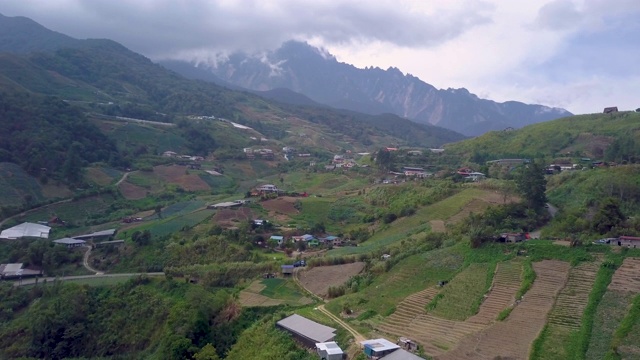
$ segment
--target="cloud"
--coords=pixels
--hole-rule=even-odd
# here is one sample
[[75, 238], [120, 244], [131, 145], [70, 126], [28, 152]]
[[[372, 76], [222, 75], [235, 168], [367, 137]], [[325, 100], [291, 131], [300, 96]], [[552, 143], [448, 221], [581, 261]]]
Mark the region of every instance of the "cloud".
[[557, 30], [561, 30], [572, 29], [580, 23], [582, 19], [581, 13], [578, 10], [575, 3], [569, 0], [555, 0], [542, 6], [539, 11], [535, 23], [540, 27], [544, 29]]
[[293, 0], [267, 1], [217, 1], [195, 0], [177, 2], [170, 0], [117, 1], [95, 0], [63, 0], [42, 2], [38, 0], [4, 0], [0, 8], [1, 12], [28, 16], [50, 28], [77, 37], [109, 37], [152, 58], [208, 52], [242, 50], [254, 51], [273, 48], [290, 39], [306, 40], [318, 36], [327, 44], [346, 44], [378, 41], [399, 46], [421, 48], [435, 46], [458, 36], [475, 27], [489, 23], [492, 6], [480, 1], [464, 0], [453, 6], [447, 4], [430, 6], [422, 9], [411, 6], [412, 1], [331, 1], [323, 0], [308, 2]]

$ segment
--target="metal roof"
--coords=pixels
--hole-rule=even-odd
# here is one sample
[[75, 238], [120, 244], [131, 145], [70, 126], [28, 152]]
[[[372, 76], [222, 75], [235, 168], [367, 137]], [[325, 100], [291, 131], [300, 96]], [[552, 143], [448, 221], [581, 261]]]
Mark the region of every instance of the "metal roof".
[[338, 346], [336, 342], [326, 342], [322, 343], [316, 343], [316, 347], [318, 350], [322, 350], [326, 352], [329, 355], [333, 355], [344, 354], [343, 350]]
[[376, 352], [380, 352], [389, 350], [398, 349], [401, 347], [383, 338], [378, 339], [366, 340], [359, 343], [364, 346], [362, 347], [366, 346], [371, 348]]
[[93, 233], [74, 236], [72, 237], [75, 239], [85, 239], [97, 237], [112, 236], [116, 233], [116, 229], [107, 229], [109, 230], [104, 230], [95, 232]]
[[19, 225], [3, 230], [0, 234], [0, 239], [16, 239], [24, 237], [31, 237], [48, 238], [51, 227], [39, 224], [25, 222]]
[[55, 243], [69, 245], [79, 244], [83, 244], [87, 242], [86, 241], [78, 239], [70, 238], [61, 238], [63, 239], [59, 239], [52, 241]]
[[317, 343], [320, 343], [328, 341], [334, 338], [336, 329], [320, 324], [299, 315], [294, 314], [277, 322], [278, 325], [288, 330], [311, 340]]
[[423, 360], [425, 359], [414, 354], [403, 349], [399, 349], [397, 350], [392, 352], [392, 353], [382, 357], [380, 360]]

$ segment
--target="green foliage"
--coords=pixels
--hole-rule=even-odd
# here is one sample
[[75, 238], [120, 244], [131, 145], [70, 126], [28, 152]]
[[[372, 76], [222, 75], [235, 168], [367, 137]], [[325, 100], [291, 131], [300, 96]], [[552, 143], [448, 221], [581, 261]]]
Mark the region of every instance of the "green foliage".
[[[446, 319], [462, 321], [475, 314], [478, 310], [483, 297], [490, 285], [493, 273], [491, 267], [485, 263], [474, 263], [465, 268], [446, 284], [439, 294], [428, 304], [428, 309], [432, 314]], [[486, 283], [489, 277], [489, 286]], [[491, 277], [487, 276], [490, 272]], [[494, 264], [493, 269], [496, 269]]]
[[504, 321], [509, 316], [513, 309], [513, 308], [514, 307], [510, 306], [501, 311], [498, 315], [496, 319], [498, 321]]
[[638, 324], [640, 321], [640, 295], [636, 295], [630, 307], [628, 312], [613, 335], [613, 338], [611, 342], [611, 349], [607, 355], [611, 358], [615, 358], [620, 357], [619, 348], [622, 344], [623, 340], [628, 336], [635, 324]]
[[516, 176], [516, 182], [517, 188], [530, 208], [538, 212], [542, 210], [547, 200], [545, 195], [546, 189], [546, 180], [544, 176], [545, 172], [544, 167], [541, 163], [533, 162], [522, 166]]
[[205, 345], [202, 349], [195, 354], [194, 355], [194, 360], [218, 360], [220, 359], [218, 355], [217, 354], [215, 347], [209, 343], [209, 344]]
[[531, 287], [536, 278], [536, 274], [533, 268], [531, 261], [525, 261], [523, 264], [523, 277], [522, 281], [521, 286], [516, 293], [515, 298], [517, 299], [521, 299]]

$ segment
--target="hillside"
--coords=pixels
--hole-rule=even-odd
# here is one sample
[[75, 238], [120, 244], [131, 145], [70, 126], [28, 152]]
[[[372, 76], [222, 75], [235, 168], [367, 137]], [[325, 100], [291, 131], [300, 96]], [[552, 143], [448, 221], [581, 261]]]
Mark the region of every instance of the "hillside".
[[476, 138], [448, 145], [446, 151], [469, 156], [473, 156], [482, 161], [511, 157], [520, 158], [524, 157], [533, 158], [552, 156], [566, 156], [589, 157], [602, 160], [608, 147], [616, 141], [630, 136], [637, 139], [639, 126], [640, 113], [628, 112], [620, 112], [612, 114], [601, 114], [579, 115], [532, 125], [513, 131], [495, 131]]
[[[501, 130], [508, 127], [518, 127], [571, 115], [566, 110], [538, 105], [530, 105], [514, 101], [499, 103], [479, 98], [465, 89], [438, 89], [409, 74], [405, 75], [396, 68], [383, 69], [377, 68], [360, 69], [348, 64], [338, 62], [334, 56], [304, 43], [289, 40], [278, 49], [259, 56], [238, 53], [230, 55], [227, 61], [222, 61], [210, 66], [200, 63], [195, 67], [202, 71], [209, 71], [219, 78], [234, 85], [257, 91], [264, 91], [286, 88], [305, 95], [315, 101], [340, 109], [347, 109], [370, 114], [391, 113], [408, 118], [420, 123], [441, 126], [471, 136], [476, 136], [492, 130]], [[175, 61], [160, 63], [165, 66], [186, 76], [192, 76], [194, 71]], [[200, 78], [206, 81], [208, 76]]]

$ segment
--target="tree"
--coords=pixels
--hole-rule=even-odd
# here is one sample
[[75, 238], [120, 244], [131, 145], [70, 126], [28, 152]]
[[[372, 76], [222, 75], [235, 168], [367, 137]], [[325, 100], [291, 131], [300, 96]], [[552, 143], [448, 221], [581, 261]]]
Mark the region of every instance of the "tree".
[[389, 170], [392, 168], [393, 162], [392, 156], [390, 152], [385, 149], [380, 149], [376, 154], [375, 160], [376, 164], [382, 170]]
[[516, 185], [517, 189], [522, 195], [528, 207], [538, 212], [543, 209], [547, 201], [546, 194], [545, 195], [547, 182], [544, 176], [544, 168], [540, 163], [532, 162], [522, 167], [516, 177]]
[[158, 218], [162, 218], [162, 206], [163, 205], [159, 204], [155, 206], [154, 210], [154, 214], [157, 214]]
[[613, 228], [618, 226], [625, 221], [626, 217], [622, 212], [616, 199], [612, 198], [607, 198], [600, 203], [599, 210], [592, 219], [593, 228], [601, 234], [605, 234], [611, 231]]
[[194, 355], [194, 359], [197, 360], [218, 360], [220, 359], [218, 355], [214, 346], [210, 343], [206, 344], [201, 350]]
[[83, 179], [82, 172], [82, 159], [80, 155], [84, 152], [84, 147], [81, 143], [77, 142], [73, 142], [68, 150], [66, 159], [62, 167], [62, 175], [69, 183], [73, 184], [77, 184]]

